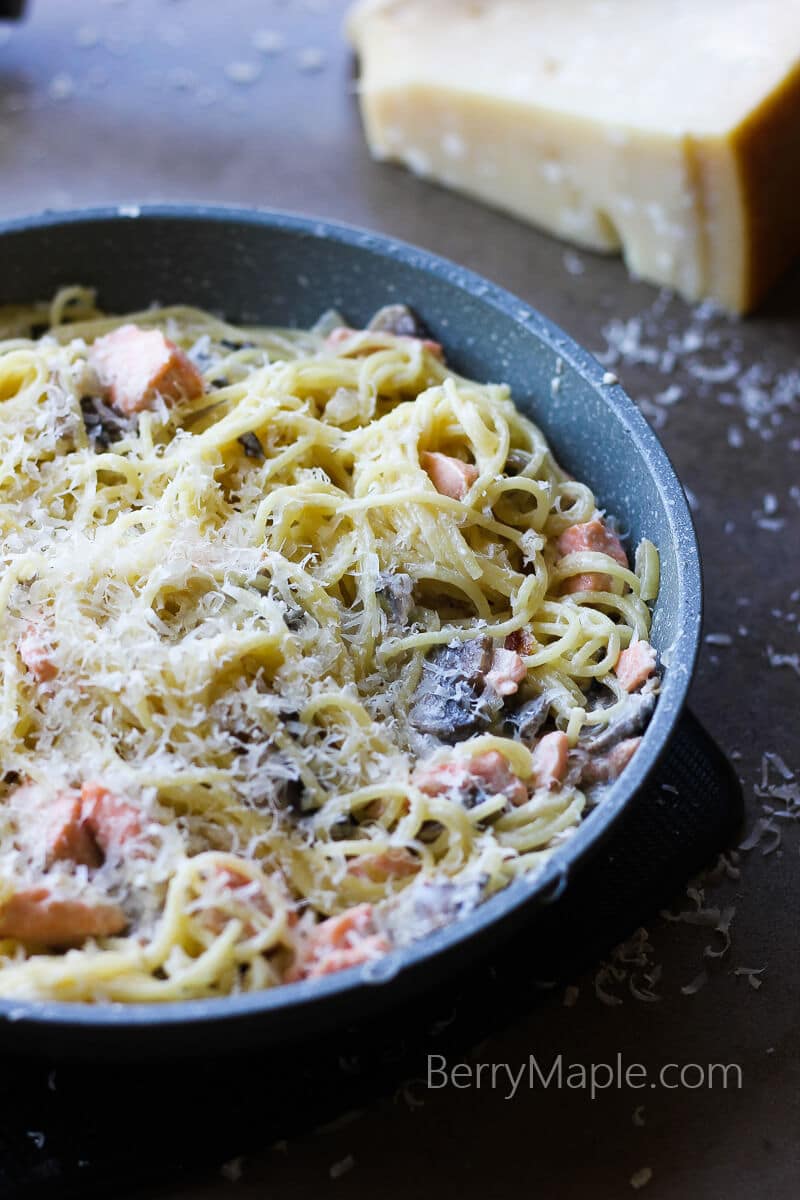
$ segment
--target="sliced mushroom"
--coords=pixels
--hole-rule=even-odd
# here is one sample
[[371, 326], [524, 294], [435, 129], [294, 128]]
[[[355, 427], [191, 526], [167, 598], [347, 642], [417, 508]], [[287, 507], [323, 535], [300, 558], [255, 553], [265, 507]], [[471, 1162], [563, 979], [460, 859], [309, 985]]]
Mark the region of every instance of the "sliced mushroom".
[[81, 408], [87, 436], [94, 449], [104, 450], [122, 438], [131, 428], [130, 421], [116, 413], [99, 398], [95, 396], [86, 396], [81, 398]]
[[263, 447], [257, 435], [253, 432], [247, 432], [236, 439], [242, 446], [247, 457], [259, 461], [264, 461], [265, 457]]
[[529, 464], [531, 460], [531, 456], [529, 452], [517, 449], [512, 449], [508, 454], [505, 466], [505, 473], [510, 476], [514, 476], [522, 474]]
[[302, 607], [296, 606], [287, 606], [283, 614], [283, 620], [288, 629], [293, 632], [297, 630], [304, 622], [306, 615], [305, 611]]
[[512, 737], [531, 749], [535, 743], [541, 728], [547, 719], [550, 706], [550, 702], [546, 695], [541, 694], [523, 704], [518, 708], [508, 713], [505, 722], [506, 728]]
[[411, 710], [409, 718], [411, 725], [419, 732], [433, 736], [445, 742], [452, 743], [465, 739], [477, 732], [481, 725], [477, 709], [477, 702], [473, 692], [462, 681], [455, 685], [452, 696], [444, 696], [428, 691], [418, 696]]
[[428, 662], [433, 671], [452, 680], [462, 680], [472, 686], [483, 681], [491, 666], [493, 653], [493, 643], [491, 638], [484, 636], [471, 640], [454, 642], [438, 648], [430, 654]]
[[378, 597], [386, 613], [396, 625], [407, 626], [413, 602], [413, 580], [408, 574], [402, 573], [382, 572], [378, 578], [379, 586], [377, 592]]
[[329, 827], [329, 835], [331, 839], [335, 841], [348, 840], [354, 837], [359, 827], [358, 822], [352, 813], [343, 813], [336, 817]]
[[450, 743], [462, 740], [487, 724], [487, 707], [482, 702], [483, 683], [492, 661], [492, 640], [486, 636], [467, 642], [458, 642], [438, 648], [430, 654], [408, 718], [411, 724], [418, 732], [429, 734]]
[[444, 827], [441, 822], [434, 820], [425, 820], [417, 832], [417, 840], [427, 845], [435, 842], [444, 831]]
[[[291, 631], [296, 631], [303, 623], [307, 616], [305, 609], [300, 605], [291, 602], [270, 580], [269, 576], [264, 571], [259, 571], [250, 581], [249, 586], [262, 595], [265, 595], [277, 605], [285, 625]], [[290, 590], [290, 595], [294, 596], [294, 592]]]
[[585, 757], [581, 765], [579, 784], [588, 788], [613, 782], [619, 777], [634, 755], [641, 741], [641, 737], [625, 738], [603, 754], [584, 751]]
[[296, 812], [304, 812], [309, 810], [308, 806], [304, 804], [305, 785], [299, 775], [276, 781], [276, 803], [279, 808]]
[[642, 733], [654, 712], [657, 696], [654, 689], [630, 694], [625, 700], [621, 714], [612, 722], [596, 733], [588, 733], [580, 738], [580, 746], [591, 754], [603, 754], [623, 741]]
[[382, 307], [373, 316], [368, 324], [367, 328], [372, 331], [388, 333], [399, 336], [405, 336], [425, 339], [430, 337], [430, 332], [415, 312], [409, 307], [403, 304], [395, 304]]

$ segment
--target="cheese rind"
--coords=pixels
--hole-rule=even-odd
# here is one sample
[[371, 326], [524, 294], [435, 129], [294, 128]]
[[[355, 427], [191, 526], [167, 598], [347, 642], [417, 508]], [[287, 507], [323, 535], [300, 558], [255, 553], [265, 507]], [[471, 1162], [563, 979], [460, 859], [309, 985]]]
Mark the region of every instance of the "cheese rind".
[[675, 289], [692, 300], [710, 296], [735, 312], [751, 309], [800, 248], [800, 206], [793, 202], [800, 180], [800, 7], [794, 0], [674, 0], [668, 7], [651, 0], [506, 0], [475, 4], [460, 0], [366, 0], [351, 12], [350, 33], [362, 61], [361, 102], [368, 142], [375, 157], [401, 161], [418, 173], [482, 199], [579, 245], [599, 251], [621, 251], [634, 274]]

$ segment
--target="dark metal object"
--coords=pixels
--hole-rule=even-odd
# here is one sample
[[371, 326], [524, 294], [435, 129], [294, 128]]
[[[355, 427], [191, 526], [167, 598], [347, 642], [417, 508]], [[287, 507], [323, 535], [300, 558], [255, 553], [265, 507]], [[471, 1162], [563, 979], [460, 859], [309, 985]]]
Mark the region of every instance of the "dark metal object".
[[135, 219], [111, 210], [46, 216], [0, 224], [3, 266], [0, 302], [33, 300], [77, 280], [98, 288], [101, 304], [119, 312], [147, 305], [153, 298], [225, 309], [232, 320], [310, 326], [326, 307], [344, 307], [353, 323], [364, 323], [385, 301], [389, 289], [419, 312], [434, 336], [445, 343], [449, 362], [463, 374], [509, 382], [519, 407], [535, 416], [563, 465], [592, 485], [600, 504], [623, 520], [632, 545], [647, 535], [661, 553], [662, 581], [651, 637], [662, 657], [669, 651], [661, 699], [634, 762], [536, 880], [517, 882], [457, 923], [363, 968], [258, 994], [161, 1006], [94, 1006], [0, 1001], [1, 1035], [9, 1046], [62, 1053], [207, 1053], [212, 1042], [220, 1051], [247, 1044], [284, 1042], [347, 1020], [352, 1022], [421, 992], [528, 924], [555, 897], [563, 895], [578, 866], [596, 855], [659, 762], [683, 708], [697, 653], [701, 614], [700, 568], [693, 528], [683, 491], [656, 436], [619, 386], [604, 382], [604, 369], [559, 329], [511, 295], [449, 262], [388, 238], [321, 221], [273, 213], [190, 207], [144, 209]]

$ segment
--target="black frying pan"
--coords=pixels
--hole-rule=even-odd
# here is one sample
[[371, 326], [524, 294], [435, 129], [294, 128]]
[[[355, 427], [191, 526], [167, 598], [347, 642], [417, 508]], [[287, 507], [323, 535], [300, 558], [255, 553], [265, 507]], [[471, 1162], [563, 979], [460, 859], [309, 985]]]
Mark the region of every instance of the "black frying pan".
[[243, 996], [149, 1007], [0, 1001], [0, 1034], [6, 1047], [91, 1055], [180, 1053], [282, 1043], [375, 1014], [419, 994], [525, 925], [550, 900], [564, 892], [578, 863], [596, 853], [655, 767], [674, 730], [685, 701], [697, 653], [701, 618], [701, 572], [693, 527], [683, 490], [660, 443], [632, 402], [588, 353], [533, 309], [470, 272], [406, 244], [332, 223], [277, 213], [188, 207], [88, 211], [44, 216], [0, 224], [0, 304], [46, 298], [63, 284], [80, 283], [97, 287], [102, 307], [120, 312], [158, 303], [195, 303], [240, 322], [311, 325], [325, 308], [339, 307], [356, 326], [388, 301], [405, 302], [418, 310], [456, 369], [477, 379], [509, 382], [518, 405], [538, 422], [563, 466], [592, 486], [601, 506], [616, 514], [633, 544], [648, 536], [658, 547], [661, 559], [661, 585], [651, 633], [665, 668], [661, 697], [638, 754], [610, 793], [534, 880], [518, 880], [460, 922], [373, 963], [322, 979]]

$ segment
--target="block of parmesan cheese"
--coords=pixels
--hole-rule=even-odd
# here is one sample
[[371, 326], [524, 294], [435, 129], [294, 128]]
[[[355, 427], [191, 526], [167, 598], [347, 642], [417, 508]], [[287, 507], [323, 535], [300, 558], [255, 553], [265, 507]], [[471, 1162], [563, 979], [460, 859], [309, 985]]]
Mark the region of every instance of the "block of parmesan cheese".
[[349, 32], [361, 60], [360, 100], [369, 144], [375, 157], [401, 161], [419, 174], [471, 194], [585, 248], [622, 253], [632, 273], [676, 290], [692, 301], [709, 296], [737, 313], [750, 310], [800, 249], [800, 0], [362, 0], [350, 11]]

